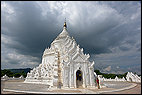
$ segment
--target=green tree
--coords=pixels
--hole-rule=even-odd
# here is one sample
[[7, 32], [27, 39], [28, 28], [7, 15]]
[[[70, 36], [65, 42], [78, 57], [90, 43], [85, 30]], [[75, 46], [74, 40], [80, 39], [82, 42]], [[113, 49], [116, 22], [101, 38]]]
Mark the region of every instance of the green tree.
[[14, 73], [9, 70], [5, 69], [3, 70], [1, 70], [1, 77], [5, 75], [5, 73], [8, 77], [12, 77]]
[[119, 78], [123, 78], [123, 76], [126, 80], [126, 76], [128, 72], [127, 72], [123, 74], [112, 74], [102, 73], [98, 70], [94, 70], [94, 73], [95, 71], [97, 75], [101, 75], [105, 78], [109, 78], [113, 79], [117, 76]]
[[101, 75], [102, 73], [98, 70], [94, 70], [94, 73], [95, 71], [97, 75]]
[[14, 76], [15, 77], [17, 78], [21, 76], [21, 74], [19, 73], [15, 73]]
[[27, 75], [24, 71], [25, 70], [22, 70], [21, 72], [21, 76], [22, 74], [25, 78]]

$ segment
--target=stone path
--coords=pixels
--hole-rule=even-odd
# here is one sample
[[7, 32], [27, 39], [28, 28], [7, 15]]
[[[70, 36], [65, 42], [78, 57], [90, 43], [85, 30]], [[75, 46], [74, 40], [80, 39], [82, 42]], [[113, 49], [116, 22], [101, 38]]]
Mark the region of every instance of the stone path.
[[120, 91], [110, 92], [100, 93], [103, 94], [141, 94], [141, 84], [136, 84], [138, 85], [134, 87], [129, 89]]
[[[32, 94], [32, 93], [43, 94], [101, 94], [99, 93], [105, 94], [109, 93], [113, 94], [113, 93], [115, 94], [120, 93], [124, 93], [124, 94], [128, 92], [129, 92], [130, 94], [134, 92], [130, 91], [130, 93], [129, 90], [127, 92], [127, 89], [125, 92], [121, 91], [118, 92], [117, 90], [123, 90], [125, 88], [130, 89], [128, 88], [132, 87], [130, 90], [133, 89], [136, 91], [138, 92], [136, 93], [141, 93], [141, 85], [140, 83], [137, 87], [136, 84], [135, 83], [121, 82], [104, 82], [105, 86], [107, 86], [107, 88], [95, 89], [66, 89], [62, 90], [64, 89], [58, 90], [59, 89], [55, 90], [49, 90], [48, 85], [41, 84], [39, 85], [40, 84], [35, 84], [23, 83], [23, 81], [18, 81], [10, 80], [3, 83], [2, 84], [4, 85], [1, 85], [4, 90], [2, 93], [4, 94], [8, 93], [6, 94], [26, 94], [24, 93], [29, 94], [27, 93]], [[116, 92], [111, 92], [114, 91]], [[134, 87], [135, 85], [136, 87]]]
[[106, 81], [105, 80], [104, 85], [109, 88], [113, 88], [118, 89], [131, 86], [133, 83], [127, 82], [122, 82], [116, 81], [118, 82], [112, 81]]

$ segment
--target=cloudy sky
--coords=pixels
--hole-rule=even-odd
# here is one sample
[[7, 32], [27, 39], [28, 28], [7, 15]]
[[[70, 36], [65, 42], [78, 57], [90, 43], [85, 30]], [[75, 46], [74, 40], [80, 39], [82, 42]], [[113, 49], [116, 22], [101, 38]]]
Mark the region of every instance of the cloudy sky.
[[65, 17], [66, 18], [68, 31], [70, 35], [74, 37], [81, 48], [84, 48], [84, 53], [89, 53], [91, 57], [90, 56], [90, 61], [95, 61], [95, 69], [99, 69], [103, 72], [114, 73], [124, 73], [128, 71], [136, 72], [141, 75], [141, 1], [128, 1], [114, 2], [110, 1], [104, 2], [88, 1], [81, 1], [55, 2], [51, 1], [47, 2], [43, 1], [10, 1], [2, 1], [1, 4], [1, 69], [14, 68], [28, 68], [28, 67], [32, 68], [37, 66], [41, 63], [41, 59], [43, 52], [45, 48], [50, 46], [50, 44], [62, 30]]

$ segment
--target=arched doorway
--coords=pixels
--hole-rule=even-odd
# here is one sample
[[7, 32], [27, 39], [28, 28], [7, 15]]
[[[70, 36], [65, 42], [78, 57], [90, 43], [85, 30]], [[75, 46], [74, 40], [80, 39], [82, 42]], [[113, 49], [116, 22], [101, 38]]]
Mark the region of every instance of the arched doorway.
[[133, 79], [129, 78], [130, 82], [132, 82], [132, 80]]
[[82, 88], [83, 81], [82, 72], [79, 70], [77, 70], [76, 75], [76, 87], [78, 88]]

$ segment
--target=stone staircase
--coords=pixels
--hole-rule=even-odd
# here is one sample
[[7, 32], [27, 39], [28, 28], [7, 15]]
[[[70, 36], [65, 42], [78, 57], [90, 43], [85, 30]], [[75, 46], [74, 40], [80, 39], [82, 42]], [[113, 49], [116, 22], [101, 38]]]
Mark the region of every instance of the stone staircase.
[[61, 76], [62, 78], [61, 73], [61, 66], [60, 59], [60, 55], [58, 51], [58, 88], [61, 88], [62, 84], [62, 83]]

